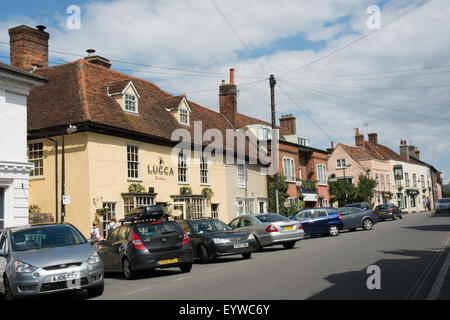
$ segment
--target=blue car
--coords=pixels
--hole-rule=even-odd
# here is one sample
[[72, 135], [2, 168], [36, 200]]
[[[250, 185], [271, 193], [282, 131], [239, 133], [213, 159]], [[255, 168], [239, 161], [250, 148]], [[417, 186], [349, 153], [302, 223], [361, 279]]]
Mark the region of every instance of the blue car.
[[344, 228], [343, 223], [341, 216], [335, 208], [314, 208], [312, 209], [306, 209], [295, 214], [289, 219], [293, 220], [300, 221], [303, 227], [305, 234], [306, 235], [327, 234], [331, 236], [337, 236], [342, 229]]

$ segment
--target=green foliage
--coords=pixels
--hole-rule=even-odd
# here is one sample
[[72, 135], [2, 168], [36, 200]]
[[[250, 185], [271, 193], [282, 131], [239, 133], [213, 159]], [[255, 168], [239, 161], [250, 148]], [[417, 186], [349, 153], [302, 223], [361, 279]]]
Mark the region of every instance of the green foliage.
[[338, 201], [339, 208], [347, 204], [357, 202], [367, 202], [371, 203], [373, 199], [375, 193], [376, 181], [364, 175], [359, 175], [359, 182], [358, 187], [352, 184], [345, 180], [329, 181], [329, 188], [331, 201]]
[[46, 223], [51, 223], [54, 221], [53, 217], [49, 214], [41, 213], [41, 208], [37, 205], [34, 204], [29, 206], [29, 224], [32, 225]]
[[[280, 214], [285, 215], [287, 215], [286, 210], [287, 209], [284, 205], [284, 204], [289, 197], [288, 192], [287, 194], [288, 186], [283, 175], [279, 175], [278, 179], [279, 201], [279, 210]], [[270, 212], [276, 213], [277, 212], [276, 205], [276, 196], [275, 189], [274, 176], [272, 176], [268, 178], [270, 182], [269, 185], [269, 192]]]
[[449, 198], [450, 196], [450, 191], [443, 191], [443, 197], [445, 198]]
[[302, 180], [302, 191], [305, 192], [309, 193], [313, 193], [317, 191], [316, 186], [316, 182], [311, 180]]
[[189, 186], [184, 186], [180, 188], [180, 194], [183, 195], [191, 195], [192, 193], [192, 188]]
[[211, 188], [207, 188], [205, 187], [202, 191], [202, 195], [208, 196], [207, 197], [207, 199], [209, 202], [214, 195], [214, 193]]
[[129, 188], [128, 186], [128, 191], [131, 193], [144, 193], [146, 191], [145, 187], [140, 184], [136, 183], [132, 183], [134, 184], [130, 184]]
[[357, 202], [367, 202], [371, 203], [375, 194], [376, 182], [376, 181], [365, 175], [361, 174], [359, 177], [359, 182], [357, 188], [358, 193], [357, 198]]

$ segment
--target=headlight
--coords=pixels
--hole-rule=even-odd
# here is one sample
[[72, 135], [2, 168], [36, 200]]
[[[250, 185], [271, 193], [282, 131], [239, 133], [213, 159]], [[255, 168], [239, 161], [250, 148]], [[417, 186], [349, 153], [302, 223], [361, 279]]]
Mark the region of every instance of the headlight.
[[255, 238], [256, 237], [252, 234], [250, 234], [247, 240], [254, 240]]
[[37, 268], [31, 265], [18, 261], [16, 261], [15, 264], [15, 272], [20, 273], [29, 273], [33, 272], [37, 270]]
[[94, 251], [94, 252], [90, 257], [88, 260], [88, 263], [91, 264], [97, 264], [101, 262], [101, 258], [100, 257], [96, 251]]
[[230, 243], [230, 240], [226, 239], [218, 238], [214, 238], [212, 239], [215, 244], [225, 244]]

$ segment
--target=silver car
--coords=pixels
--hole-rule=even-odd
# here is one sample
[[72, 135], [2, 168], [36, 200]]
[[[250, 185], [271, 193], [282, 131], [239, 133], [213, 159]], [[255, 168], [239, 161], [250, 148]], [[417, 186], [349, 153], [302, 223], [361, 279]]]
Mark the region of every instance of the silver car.
[[92, 246], [76, 228], [69, 224], [52, 224], [50, 225], [43, 225], [6, 228], [0, 232], [0, 290], [8, 300], [65, 291], [87, 289], [90, 295], [97, 296], [103, 294], [104, 284], [104, 273], [102, 261]]
[[442, 198], [437, 201], [436, 206], [435, 213], [439, 213], [450, 212], [450, 198]]
[[253, 234], [257, 240], [258, 244], [258, 249], [260, 250], [264, 247], [276, 245], [282, 245], [287, 249], [293, 248], [298, 241], [304, 238], [304, 232], [300, 222], [289, 219], [281, 215], [268, 213], [270, 214], [248, 215], [242, 215], [232, 220], [229, 224], [229, 226], [236, 230], [248, 232]]

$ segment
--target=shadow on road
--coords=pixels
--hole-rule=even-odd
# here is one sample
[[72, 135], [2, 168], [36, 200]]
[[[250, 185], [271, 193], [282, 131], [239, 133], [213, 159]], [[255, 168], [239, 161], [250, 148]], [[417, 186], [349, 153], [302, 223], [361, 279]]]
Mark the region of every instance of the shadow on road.
[[439, 251], [431, 249], [429, 250], [408, 250], [380, 251], [386, 254], [400, 256], [403, 258], [395, 259], [388, 258], [376, 261], [373, 265], [379, 266], [381, 271], [381, 290], [369, 290], [367, 286], [367, 280], [372, 274], [368, 274], [366, 269], [334, 274], [328, 276], [324, 279], [333, 285], [307, 299], [311, 300], [349, 300], [354, 299], [358, 300], [381, 299], [397, 300], [410, 299], [425, 299], [436, 277], [437, 269], [442, 263], [442, 259], [445, 255], [441, 255], [439, 260], [433, 269], [431, 274], [426, 277], [421, 276], [428, 263]]
[[404, 228], [409, 229], [423, 231], [431, 231], [446, 232], [450, 232], [450, 224], [444, 224], [442, 225], [430, 225], [422, 226], [406, 227]]

